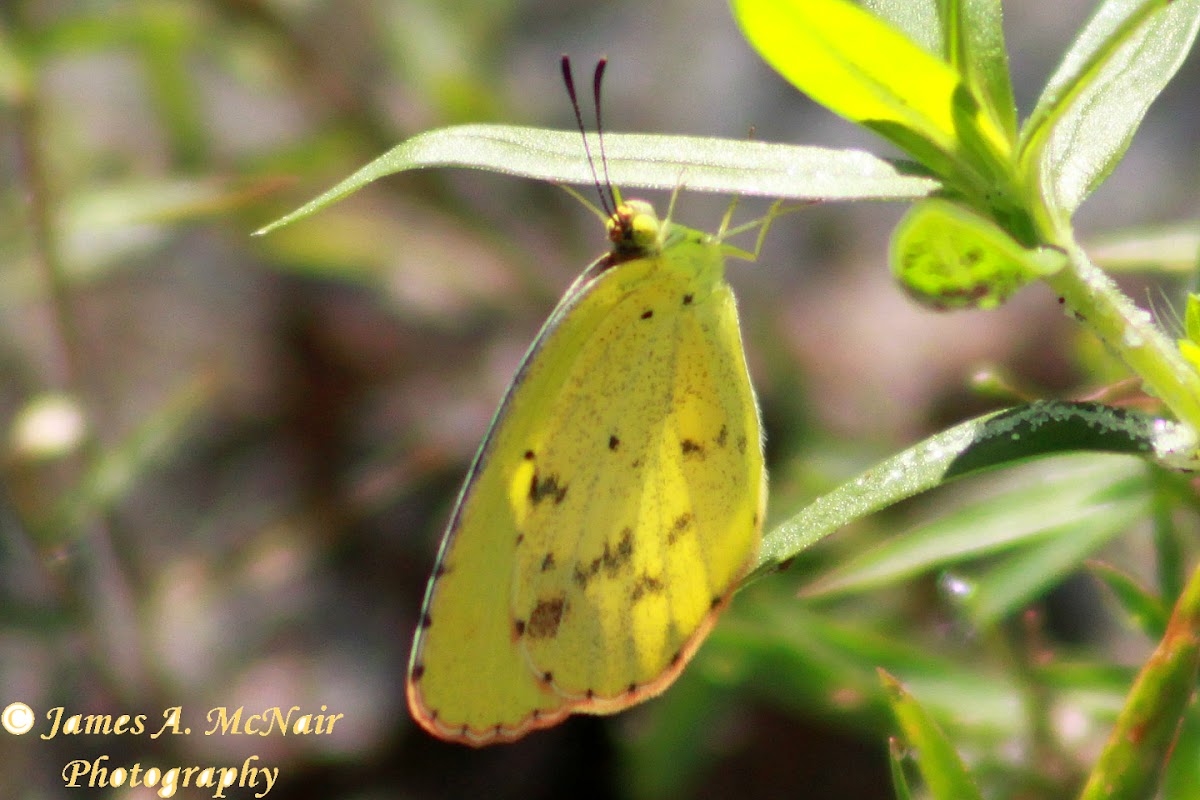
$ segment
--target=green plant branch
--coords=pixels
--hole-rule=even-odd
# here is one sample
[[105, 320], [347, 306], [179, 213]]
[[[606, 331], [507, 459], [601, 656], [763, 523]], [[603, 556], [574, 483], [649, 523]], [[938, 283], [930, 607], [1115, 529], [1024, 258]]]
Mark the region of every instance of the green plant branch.
[[1122, 292], [1107, 274], [1091, 263], [1081, 248], [1072, 240], [1064, 246], [1069, 260], [1061, 270], [1045, 279], [1069, 311], [1111, 348], [1142, 381], [1147, 390], [1162, 401], [1175, 416], [1194, 431], [1200, 431], [1200, 377], [1181, 355], [1176, 345], [1157, 325], [1149, 312], [1138, 307]]
[[1200, 565], [1192, 573], [1174, 608], [1166, 633], [1138, 676], [1105, 746], [1080, 796], [1080, 800], [1121, 800], [1153, 796], [1184, 712], [1191, 699], [1200, 665]]

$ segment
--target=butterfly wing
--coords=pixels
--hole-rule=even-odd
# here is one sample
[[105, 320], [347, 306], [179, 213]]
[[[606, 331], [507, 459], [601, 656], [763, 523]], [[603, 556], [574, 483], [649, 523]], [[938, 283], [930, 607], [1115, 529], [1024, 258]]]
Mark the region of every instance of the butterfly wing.
[[562, 383], [573, 353], [585, 343], [587, 330], [600, 310], [586, 303], [591, 289], [605, 274], [603, 258], [574, 282], [538, 335], [512, 381], [468, 473], [440, 547], [413, 642], [406, 691], [411, 714], [427, 731], [441, 738], [477, 746], [513, 740], [534, 729], [556, 724], [570, 712], [563, 698], [535, 678], [517, 644], [518, 636], [509, 606], [513, 589], [510, 565], [520, 536], [508, 499], [514, 464], [523, 458], [521, 443], [539, 420], [552, 411], [547, 402]]
[[529, 432], [524, 461], [513, 481], [512, 505], [523, 536], [515, 553], [512, 609], [532, 671], [581, 710], [608, 714], [665, 689], [683, 667], [757, 551], [764, 494], [759, 420], [745, 363], [733, 295], [724, 280], [721, 248], [702, 234], [691, 232], [657, 256], [619, 267], [621, 274], [596, 289], [592, 300], [606, 308], [571, 367], [555, 405], [558, 412]]
[[410, 665], [408, 697], [413, 716], [434, 735], [475, 745], [514, 740], [530, 730], [555, 724], [574, 709], [607, 714], [665, 689], [687, 660], [757, 552], [765, 492], [758, 415], [747, 373], [732, 294], [724, 281], [721, 247], [700, 233], [691, 232], [656, 254], [620, 261], [610, 256], [590, 268], [568, 292], [527, 354], [466, 480], [431, 579]]

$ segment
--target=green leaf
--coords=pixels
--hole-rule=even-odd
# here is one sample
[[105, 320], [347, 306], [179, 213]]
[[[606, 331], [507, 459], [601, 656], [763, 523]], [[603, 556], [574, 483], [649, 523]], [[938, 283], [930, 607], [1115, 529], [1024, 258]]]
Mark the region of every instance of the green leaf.
[[911, 800], [912, 793], [907, 781], [903, 766], [903, 761], [906, 755], [903, 746], [898, 738], [889, 736], [889, 767], [892, 780], [894, 794], [897, 800]]
[[1107, 586], [1130, 621], [1149, 638], [1157, 640], [1165, 632], [1169, 611], [1161, 598], [1150, 591], [1131, 575], [1106, 562], [1093, 561], [1088, 563], [1088, 567], [1092, 574]]
[[1022, 168], [1039, 185], [1055, 211], [1067, 218], [1102, 181], [1121, 159], [1148, 108], [1185, 59], [1200, 27], [1200, 0], [1108, 0], [1101, 5], [1052, 76], [1024, 130], [1021, 151]]
[[90, 515], [109, 511], [117, 507], [133, 489], [143, 483], [147, 474], [174, 455], [183, 446], [188, 430], [211, 402], [217, 388], [215, 376], [201, 372], [173, 389], [170, 396], [121, 440], [107, 449], [91, 463], [76, 487], [59, 498], [49, 523], [39, 529], [41, 540], [48, 545], [57, 545], [72, 540], [83, 532], [82, 523]]
[[946, 735], [916, 699], [893, 677], [881, 669], [879, 675], [904, 739], [910, 749], [915, 751], [916, 762], [932, 797], [938, 800], [982, 800], [982, 796]]
[[1193, 467], [1194, 434], [1181, 424], [1099, 404], [1041, 401], [991, 414], [959, 424], [883, 461], [871, 469], [818, 498], [764, 536], [758, 566], [752, 578], [772, 570], [812, 544], [857, 519], [959, 477], [1012, 464], [1035, 457], [1078, 451], [1136, 454], [1172, 468]]
[[1011, 143], [982, 110], [981, 104], [949, 64], [935, 57], [868, 12], [844, 0], [733, 0], [734, 13], [745, 35], [762, 57], [791, 83], [830, 110], [891, 140], [945, 179], [965, 182], [965, 190], [983, 192], [1006, 175]]
[[928, 708], [941, 717], [954, 719], [956, 726], [991, 736], [1018, 735], [1020, 721], [1013, 711], [1020, 705], [1020, 691], [1013, 677], [932, 652], [926, 640], [889, 628], [886, 634], [872, 627], [831, 614], [815, 613], [796, 601], [789, 587], [776, 586], [779, 582], [762, 582], [739, 595], [713, 632], [690, 669], [708, 674], [724, 688], [736, 683], [769, 700], [809, 716], [828, 711], [870, 722], [874, 731], [887, 711], [875, 670], [879, 666], [905, 675], [907, 684], [920, 692]]
[[889, 260], [894, 274], [911, 297], [922, 303], [941, 310], [964, 308], [995, 308], [1022, 287], [1036, 279], [1054, 273], [1066, 263], [1066, 254], [1051, 248], [1025, 248], [993, 222], [959, 205], [940, 199], [933, 198], [914, 204], [893, 232]]
[[1188, 339], [1196, 343], [1200, 343], [1200, 296], [1193, 294], [1189, 294], [1186, 305], [1185, 318], [1185, 331]]
[[982, 102], [998, 127], [1011, 142], [1016, 140], [1016, 113], [1003, 34], [1001, 6], [999, 0], [862, 0], [861, 5], [931, 54], [948, 62]]
[[1108, 272], [1146, 270], [1183, 274], [1188, 277], [1195, 272], [1200, 251], [1200, 231], [1194, 219], [1186, 222], [1121, 230], [1102, 234], [1087, 243], [1086, 249], [1089, 257]]
[[1145, 490], [1144, 467], [1132, 461], [1080, 455], [1060, 458], [1024, 471], [981, 497], [974, 497], [925, 524], [891, 538], [843, 562], [804, 589], [804, 596], [823, 596], [868, 591], [965, 560], [1014, 549], [1051, 536], [1065, 528], [1104, 517], [1112, 509], [1107, 501], [1112, 487], [1140, 477], [1139, 485]]
[[1006, 558], [966, 582], [967, 590], [960, 598], [973, 626], [986, 629], [1027, 606], [1080, 567], [1086, 559], [1114, 537], [1128, 530], [1148, 513], [1148, 500], [1144, 475], [1110, 488], [1108, 501], [1096, 503], [1076, 520], [1050, 529], [1031, 546]]
[[[935, 180], [906, 173], [902, 168], [863, 151], [775, 144], [748, 140], [636, 134], [604, 134], [603, 141], [609, 179], [618, 187], [672, 190], [682, 187], [688, 190], [805, 200], [917, 199], [937, 189]], [[255, 232], [258, 236], [311, 214], [379, 178], [406, 170], [435, 167], [468, 167], [543, 180], [588, 185], [596, 181], [585, 154], [582, 137], [578, 132], [495, 125], [462, 125], [426, 132], [405, 141], [297, 210]], [[590, 138], [593, 154], [601, 152], [595, 135]]]
[[979, 98], [994, 125], [1003, 131], [1009, 141], [1016, 143], [1017, 118], [1002, 24], [1002, 12], [1000, 0], [941, 0], [946, 41], [945, 58], [955, 67], [975, 96]]

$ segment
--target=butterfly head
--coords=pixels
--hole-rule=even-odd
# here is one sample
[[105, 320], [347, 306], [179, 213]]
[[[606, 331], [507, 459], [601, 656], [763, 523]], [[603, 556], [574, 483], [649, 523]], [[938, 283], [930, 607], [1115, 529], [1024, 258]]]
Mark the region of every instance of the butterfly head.
[[629, 200], [619, 204], [607, 223], [608, 236], [617, 254], [628, 257], [636, 257], [655, 253], [661, 250], [664, 224], [657, 216], [651, 203], [640, 200]]

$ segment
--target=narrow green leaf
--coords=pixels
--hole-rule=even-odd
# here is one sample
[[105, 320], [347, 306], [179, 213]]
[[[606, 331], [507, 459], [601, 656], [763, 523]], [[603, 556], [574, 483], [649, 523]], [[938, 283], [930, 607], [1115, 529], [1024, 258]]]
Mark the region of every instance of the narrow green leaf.
[[1022, 721], [1013, 711], [1020, 705], [1020, 690], [1011, 676], [931, 652], [927, 642], [894, 629], [882, 634], [877, 628], [829, 614], [812, 612], [796, 600], [787, 586], [777, 588], [765, 581], [742, 593], [714, 630], [697, 660], [700, 666], [715, 662], [714, 671], [726, 687], [735, 681], [783, 706], [799, 709], [808, 716], [825, 709], [877, 720], [887, 712], [875, 669], [881, 667], [905, 675], [907, 685], [920, 692], [926, 708], [942, 718], [953, 718], [958, 727], [1001, 737], [1020, 734]]
[[994, 179], [1005, 174], [1010, 150], [1009, 140], [981, 110], [980, 104], [950, 65], [929, 53], [868, 12], [845, 0], [733, 0], [733, 11], [745, 35], [762, 57], [791, 83], [830, 110], [891, 140], [943, 178], [965, 174]]
[[1131, 623], [1151, 639], [1159, 640], [1165, 631], [1169, 613], [1161, 598], [1151, 592], [1130, 574], [1110, 564], [1099, 561], [1091, 561], [1087, 565], [1090, 572], [1107, 586]]
[[961, 599], [973, 626], [982, 629], [989, 628], [1027, 606], [1079, 568], [1087, 558], [1116, 536], [1124, 532], [1146, 516], [1148, 497], [1140, 485], [1145, 481], [1136, 481], [1120, 488], [1108, 503], [1096, 504], [1077, 520], [1048, 530], [1046, 534], [1028, 547], [1006, 558], [968, 581], [968, 590]]
[[1010, 141], [1016, 141], [1016, 113], [1003, 32], [1000, 0], [862, 0], [861, 5], [931, 54], [948, 62], [967, 84]]
[[1026, 470], [1003, 484], [1000, 491], [972, 499], [929, 522], [895, 536], [839, 564], [803, 590], [804, 596], [825, 596], [868, 591], [962, 561], [1017, 548], [1052, 534], [1063, 527], [1106, 514], [1109, 506], [1101, 503], [1113, 487], [1139, 475], [1145, 489], [1144, 468], [1135, 461], [1078, 456], [1060, 458]]
[[1091, 259], [1108, 272], [1146, 270], [1190, 275], [1196, 271], [1200, 249], [1200, 229], [1194, 219], [1186, 222], [1159, 226], [1120, 230], [1104, 234], [1087, 243], [1086, 250]]
[[894, 794], [897, 800], [911, 800], [912, 795], [903, 766], [905, 755], [904, 748], [900, 741], [897, 737], [889, 737], [889, 765]]
[[1200, 28], [1200, 0], [1108, 0], [1101, 5], [1052, 76], [1022, 134], [1021, 159], [1023, 169], [1037, 181], [1056, 212], [1068, 217], [1102, 181], [1121, 159], [1148, 108], [1185, 59]]
[[937, 800], [982, 800], [982, 796], [946, 735], [916, 699], [893, 677], [881, 669], [879, 675], [904, 739], [915, 754], [917, 766], [933, 798]]
[[1017, 135], [1017, 117], [1002, 23], [1001, 0], [941, 0], [945, 32], [948, 42], [946, 49], [947, 60], [955, 67], [975, 96], [979, 98], [995, 126], [1003, 132], [1008, 140], [1015, 143]]
[[41, 533], [44, 542], [60, 544], [80, 535], [82, 522], [88, 515], [113, 509], [142, 481], [147, 473], [171, 456], [180, 447], [187, 429], [211, 400], [217, 386], [212, 374], [198, 374], [174, 389], [165, 402], [120, 441], [88, 466], [88, 470], [74, 489], [59, 499], [51, 520]]
[[1196, 343], [1200, 344], [1200, 296], [1193, 294], [1189, 294], [1186, 305], [1185, 318], [1185, 331], [1187, 338]]
[[[775, 144], [748, 140], [636, 134], [605, 134], [603, 140], [609, 178], [618, 187], [671, 190], [682, 187], [688, 190], [803, 200], [917, 199], [939, 188], [934, 180], [906, 173], [902, 168], [863, 151]], [[462, 125], [430, 131], [411, 138], [373, 161], [299, 209], [255, 232], [258, 236], [309, 215], [381, 177], [407, 170], [434, 167], [467, 167], [555, 182], [592, 184], [595, 179], [578, 132], [495, 125]], [[592, 153], [599, 154], [599, 142], [592, 136]]]
[[1098, 404], [1040, 401], [1028, 405], [986, 415], [955, 426], [885, 460], [869, 470], [815, 500], [765, 535], [755, 576], [771, 570], [820, 539], [855, 520], [914, 495], [966, 475], [1011, 464], [1031, 458], [1074, 451], [1087, 451], [1135, 454], [1172, 468], [1193, 466], [1194, 434], [1177, 423]]

